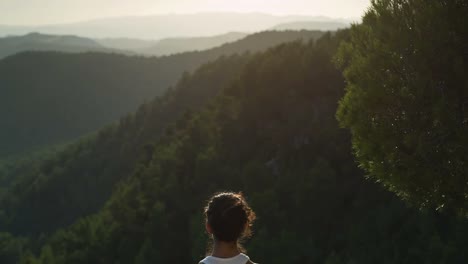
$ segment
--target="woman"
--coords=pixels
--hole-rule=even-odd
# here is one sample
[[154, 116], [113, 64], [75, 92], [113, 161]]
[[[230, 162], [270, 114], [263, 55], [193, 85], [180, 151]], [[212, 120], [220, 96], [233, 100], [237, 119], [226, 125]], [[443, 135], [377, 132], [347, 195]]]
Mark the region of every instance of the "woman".
[[208, 202], [205, 208], [206, 229], [213, 239], [213, 246], [211, 254], [201, 261], [200, 264], [254, 264], [244, 252], [240, 242], [251, 235], [251, 228], [252, 224], [255, 219], [255, 214], [249, 206], [241, 193], [223, 192], [214, 195]]

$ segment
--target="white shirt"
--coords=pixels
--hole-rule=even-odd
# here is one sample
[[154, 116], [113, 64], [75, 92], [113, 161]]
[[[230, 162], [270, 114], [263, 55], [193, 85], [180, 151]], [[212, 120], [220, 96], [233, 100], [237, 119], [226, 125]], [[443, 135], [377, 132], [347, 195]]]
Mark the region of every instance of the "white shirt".
[[246, 255], [242, 253], [240, 253], [240, 254], [231, 258], [221, 258], [210, 256], [208, 256], [201, 261], [200, 263], [207, 264], [245, 264], [249, 261], [249, 257]]

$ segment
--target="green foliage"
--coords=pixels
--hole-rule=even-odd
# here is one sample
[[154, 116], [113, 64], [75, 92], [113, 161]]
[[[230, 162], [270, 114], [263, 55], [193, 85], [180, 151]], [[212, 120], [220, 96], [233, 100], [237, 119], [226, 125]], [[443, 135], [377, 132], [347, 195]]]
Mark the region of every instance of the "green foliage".
[[365, 169], [370, 177], [401, 197], [421, 207], [433, 207], [466, 213], [468, 206], [468, 147], [468, 81], [468, 56], [466, 49], [468, 31], [468, 5], [466, 1], [386, 0], [375, 0], [365, 16], [362, 24], [353, 26], [350, 41], [342, 46], [336, 58], [344, 69], [344, 73], [348, 84], [345, 97], [341, 100], [337, 115], [342, 126], [351, 129], [354, 151], [361, 167]]
[[8, 264], [11, 263], [15, 263], [20, 256], [24, 254], [27, 248], [29, 243], [28, 239], [24, 238], [15, 237], [8, 233], [0, 233], [0, 263], [4, 263]]
[[[111, 197], [100, 212], [56, 233], [49, 238], [38, 258], [52, 254], [60, 263], [195, 263], [204, 255], [206, 243], [201, 214], [205, 199], [214, 192], [222, 190], [243, 190], [258, 215], [253, 237], [246, 245], [252, 258], [268, 263], [461, 263], [467, 260], [464, 250], [467, 240], [468, 222], [448, 215], [421, 212], [406, 208], [400, 201], [377, 185], [364, 180], [351, 155], [349, 135], [338, 126], [335, 115], [338, 100], [343, 94], [344, 83], [340, 72], [332, 66], [331, 57], [339, 42], [336, 38], [346, 38], [348, 32], [340, 32], [337, 37], [328, 35], [316, 43], [302, 44], [297, 42], [279, 46], [262, 54], [254, 55], [235, 79], [211, 103], [197, 111], [186, 112], [163, 135], [155, 141], [147, 158], [138, 160], [133, 173], [118, 184]], [[195, 74], [180, 81], [186, 85], [197, 79]], [[178, 93], [181, 86], [170, 93]]]

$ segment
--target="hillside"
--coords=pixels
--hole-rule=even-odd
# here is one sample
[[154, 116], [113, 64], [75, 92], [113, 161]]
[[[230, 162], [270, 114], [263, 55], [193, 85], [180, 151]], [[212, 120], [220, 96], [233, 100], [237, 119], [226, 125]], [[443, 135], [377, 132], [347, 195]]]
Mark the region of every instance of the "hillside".
[[69, 140], [90, 132], [116, 120], [125, 114], [134, 111], [141, 104], [164, 92], [171, 85], [186, 71], [192, 71], [204, 63], [214, 60], [220, 56], [240, 53], [261, 51], [278, 44], [299, 39], [309, 40], [321, 36], [323, 32], [313, 31], [288, 31], [286, 32], [264, 32], [251, 35], [241, 40], [208, 50], [199, 52], [189, 52], [170, 56], [146, 58], [113, 54], [88, 53], [84, 54], [66, 54], [54, 52], [29, 52], [16, 55], [0, 60], [0, 119], [4, 121], [3, 128], [0, 132], [0, 157], [24, 152], [36, 148]]
[[[118, 126], [101, 130], [95, 137], [84, 140], [40, 166], [32, 180], [12, 193], [11, 201], [23, 201], [28, 196], [27, 208], [13, 214], [18, 207], [2, 204], [1, 208], [9, 208], [3, 213], [23, 232], [30, 227], [49, 230], [55, 218], [84, 199], [105, 189], [108, 185], [97, 185], [106, 175], [89, 169], [73, 177], [71, 172], [84, 167], [73, 162], [78, 158], [103, 159], [97, 164], [104, 168], [112, 163], [121, 163], [131, 167], [102, 210], [97, 214], [82, 219], [49, 237], [37, 257], [22, 253], [32, 249], [24, 239], [4, 235], [25, 260], [37, 263], [195, 263], [204, 253], [206, 242], [201, 208], [207, 196], [218, 190], [228, 189], [244, 191], [258, 215], [254, 237], [248, 244], [249, 255], [268, 263], [377, 263], [382, 260], [387, 263], [465, 263], [467, 258], [462, 253], [467, 242], [466, 236], [460, 236], [468, 231], [468, 222], [448, 215], [424, 212], [408, 208], [394, 196], [375, 184], [365, 180], [351, 153], [350, 134], [338, 127], [335, 115], [338, 100], [344, 93], [343, 76], [330, 62], [340, 40], [348, 38], [344, 31], [336, 37], [326, 36], [316, 43], [292, 43], [281, 45], [264, 53], [250, 56], [225, 58], [201, 68], [192, 75], [183, 77], [177, 86], [163, 97], [142, 106], [134, 115], [122, 120]], [[164, 109], [174, 107], [174, 102], [192, 102], [195, 95], [205, 95], [198, 106], [181, 116], [168, 116]], [[178, 121], [166, 128], [161, 137], [155, 136], [153, 130], [163, 120], [174, 120]], [[96, 154], [96, 146], [107, 141], [107, 153]], [[206, 105], [206, 100], [217, 94], [216, 98]], [[133, 148], [135, 140], [141, 140], [138, 148]], [[237, 59], [239, 68], [231, 68]], [[427, 254], [427, 252], [443, 252], [443, 254]], [[181, 103], [176, 109], [185, 109]], [[126, 151], [129, 147], [137, 152]]]
[[134, 51], [147, 48], [155, 44], [159, 41], [155, 40], [138, 39], [134, 38], [96, 38], [98, 39], [93, 39], [101, 45], [109, 48], [125, 50], [130, 50]]
[[29, 169], [16, 169], [15, 181], [11, 183], [13, 187], [8, 190], [6, 199], [0, 202], [3, 213], [9, 216], [8, 220], [0, 218], [0, 230], [9, 230], [14, 233], [29, 235], [52, 231], [58, 227], [62, 227], [72, 223], [77, 218], [97, 211], [109, 197], [114, 185], [133, 171], [135, 165], [139, 160], [149, 158], [145, 155], [151, 155], [152, 148], [151, 143], [156, 141], [169, 125], [183, 114], [187, 109], [197, 109], [206, 104], [209, 99], [215, 96], [224, 85], [238, 76], [240, 70], [250, 55], [233, 55], [221, 58], [198, 69], [193, 76], [187, 74], [183, 76], [174, 89], [169, 90], [163, 97], [154, 99], [139, 107], [136, 113], [121, 118], [119, 122], [84, 138], [61, 151], [48, 155], [45, 161], [38, 164], [30, 163]]
[[249, 34], [235, 32], [212, 36], [198, 37], [189, 37], [169, 38], [158, 40], [130, 39], [132, 38], [116, 38], [96, 39], [96, 42], [106, 47], [123, 50], [130, 50], [138, 54], [143, 54], [149, 56], [160, 56], [192, 51], [199, 51], [206, 50], [220, 46], [224, 44], [237, 41], [247, 36]]
[[55, 51], [76, 53], [80, 53], [92, 51], [97, 52], [118, 52], [117, 50], [106, 48], [95, 41], [91, 39], [67, 35], [48, 35], [37, 33], [31, 33], [23, 36], [15, 36], [0, 38], [0, 59], [14, 54], [26, 51]]
[[2, 148], [0, 152], [0, 156], [20, 153], [46, 145], [60, 143], [92, 131], [108, 123], [133, 110], [140, 104], [149, 98], [161, 93], [181, 73], [171, 74], [171, 69], [165, 71], [158, 60], [102, 53], [68, 54], [52, 52], [27, 52], [0, 60], [0, 117], [3, 122], [0, 138]]
[[346, 23], [334, 21], [299, 21], [295, 22], [291, 22], [278, 25], [270, 29], [273, 30], [315, 30], [330, 31], [334, 31], [339, 29], [343, 29], [348, 27], [351, 25], [348, 23]]
[[244, 33], [233, 32], [221, 35], [206, 37], [180, 38], [174, 38], [164, 39], [159, 41], [155, 44], [150, 47], [145, 48], [137, 50], [140, 54], [159, 56], [163, 55], [167, 55], [185, 52], [190, 51], [198, 51], [210, 49], [228, 43], [236, 41], [243, 38], [248, 35]]
[[252, 34], [238, 41], [224, 44], [220, 47], [205, 51], [192, 53], [193, 54], [202, 54], [211, 58], [215, 58], [225, 54], [232, 54], [237, 53], [240, 51], [245, 52], [247, 51], [253, 53], [259, 52], [283, 43], [299, 40], [306, 42], [317, 39], [324, 35], [326, 32], [317, 30], [313, 31], [302, 30], [298, 31], [289, 30], [287, 31], [266, 31]]

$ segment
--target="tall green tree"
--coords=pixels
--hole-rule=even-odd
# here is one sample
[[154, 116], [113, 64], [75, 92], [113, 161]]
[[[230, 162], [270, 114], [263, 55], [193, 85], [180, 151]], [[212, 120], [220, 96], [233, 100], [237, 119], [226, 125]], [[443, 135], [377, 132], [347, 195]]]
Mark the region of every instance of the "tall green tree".
[[464, 213], [468, 212], [468, 140], [468, 16], [468, 2], [463, 0], [443, 0], [439, 1], [417, 0], [374, 0], [371, 7], [364, 16], [363, 23], [352, 27], [350, 41], [342, 46], [336, 58], [343, 68], [347, 83], [346, 94], [340, 103], [337, 116], [342, 126], [351, 129], [354, 152], [361, 167], [367, 171], [370, 178], [381, 183], [401, 197], [421, 207], [449, 208]]

